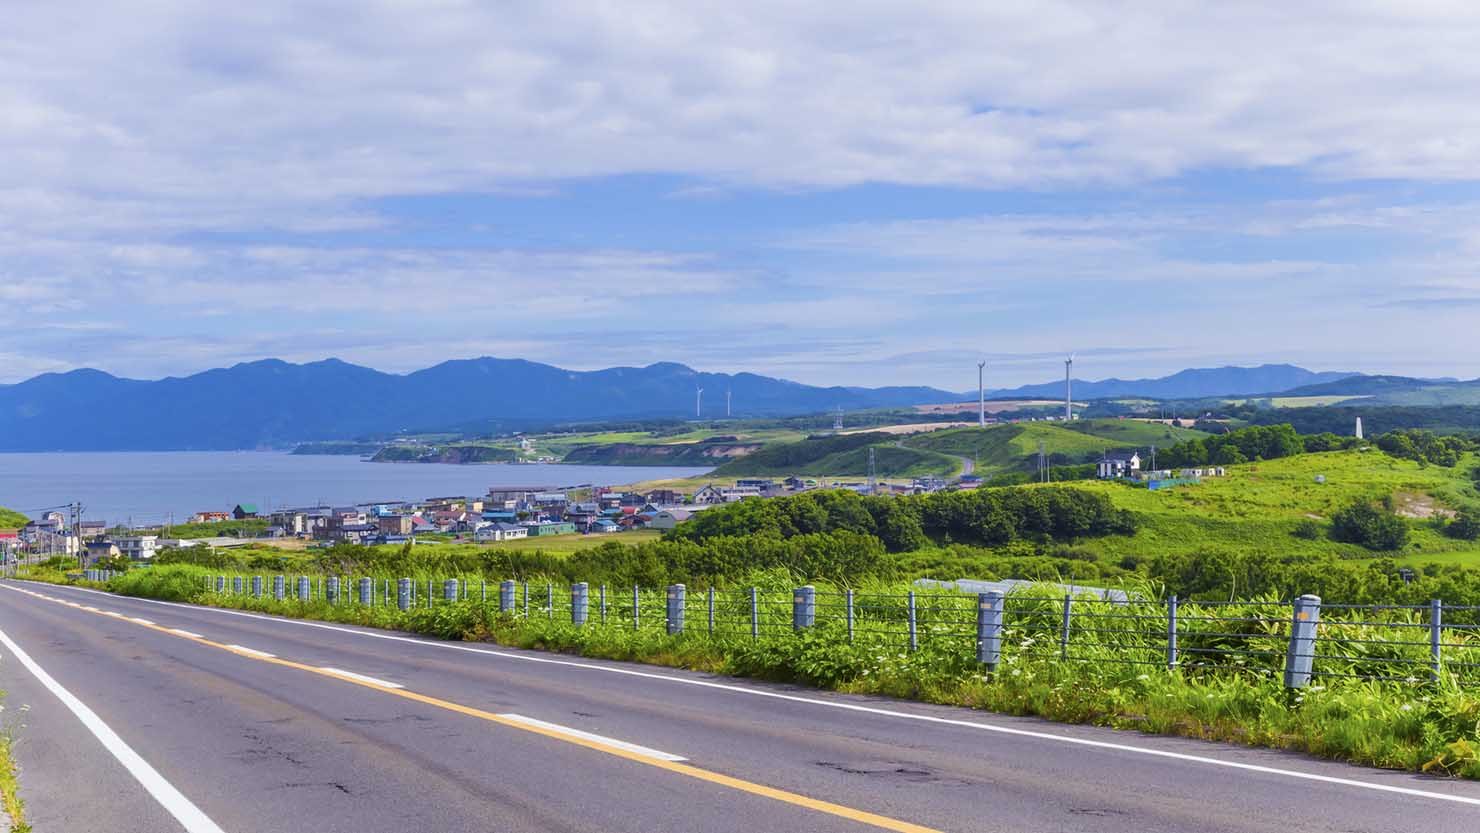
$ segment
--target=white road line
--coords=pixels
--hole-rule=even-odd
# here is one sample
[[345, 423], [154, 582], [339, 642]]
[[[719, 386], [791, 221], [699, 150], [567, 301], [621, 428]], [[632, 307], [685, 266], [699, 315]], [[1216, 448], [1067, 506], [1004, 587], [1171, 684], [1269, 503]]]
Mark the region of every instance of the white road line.
[[133, 617], [128, 617], [130, 621], [140, 624], [148, 625], [152, 625], [156, 624], [153, 621], [141, 618]]
[[[1367, 790], [1480, 807], [1480, 798], [1410, 788], [1164, 750], [965, 720], [946, 718], [789, 694], [762, 689], [568, 660], [522, 654], [355, 629], [317, 622], [269, 616], [233, 610], [158, 600], [130, 597], [133, 601], [310, 628], [314, 628], [439, 649], [460, 651], [533, 663], [562, 666], [665, 682], [873, 715], [969, 729], [1091, 748], [1102, 749]], [[72, 591], [110, 595], [103, 591], [74, 587]]]
[[263, 651], [229, 643], [226, 647], [249, 655], [266, 658], [276, 658], [276, 655]]
[[579, 738], [614, 748], [665, 761], [676, 762], [687, 761], [684, 757], [573, 728], [511, 713], [497, 715], [501, 718]]
[[204, 637], [200, 634], [186, 630], [175, 628], [169, 628], [168, 630], [172, 633], [183, 636], [196, 639], [203, 639]]
[[154, 798], [173, 816], [179, 821], [187, 833], [223, 833], [222, 829], [129, 746], [87, 706], [56, 681], [1, 630], [0, 643], [9, 649], [18, 661], [32, 673], [41, 684], [55, 695]]
[[329, 672], [335, 675], [388, 688], [397, 689], [404, 689], [403, 685], [374, 677], [331, 667], [320, 667], [319, 670]]

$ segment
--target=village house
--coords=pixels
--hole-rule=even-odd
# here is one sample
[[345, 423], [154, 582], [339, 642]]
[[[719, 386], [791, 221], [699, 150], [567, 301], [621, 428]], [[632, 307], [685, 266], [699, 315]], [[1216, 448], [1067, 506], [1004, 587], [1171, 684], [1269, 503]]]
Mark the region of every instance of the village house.
[[97, 539], [103, 537], [106, 533], [106, 522], [101, 520], [84, 520], [79, 523], [79, 531], [84, 541]]
[[526, 524], [528, 537], [541, 537], [577, 533], [576, 524], [566, 521], [556, 522], [538, 522]]
[[1138, 453], [1134, 451], [1110, 451], [1105, 453], [1101, 460], [1097, 464], [1097, 475], [1099, 479], [1112, 479], [1132, 476], [1136, 472], [1140, 470], [1141, 460]]
[[381, 534], [389, 536], [405, 536], [411, 534], [413, 529], [413, 517], [406, 515], [384, 515], [376, 518], [376, 527]]
[[242, 520], [250, 518], [256, 518], [259, 513], [257, 505], [253, 503], [242, 503], [236, 505], [233, 509], [231, 513], [232, 518], [236, 520]]
[[120, 549], [114, 542], [106, 540], [95, 540], [86, 542], [85, 562], [90, 566], [104, 559], [119, 557], [121, 553]]
[[190, 523], [197, 524], [225, 522], [232, 519], [232, 513], [228, 512], [212, 511], [202, 511], [194, 514], [190, 519]]
[[137, 535], [117, 538], [116, 543], [120, 555], [135, 561], [151, 560], [157, 552], [159, 538], [155, 535]]
[[724, 495], [720, 489], [713, 484], [707, 484], [695, 492], [692, 498], [692, 503], [700, 505], [714, 505], [726, 502]]
[[683, 503], [683, 494], [673, 489], [657, 489], [646, 493], [646, 502], [657, 506], [676, 505]]

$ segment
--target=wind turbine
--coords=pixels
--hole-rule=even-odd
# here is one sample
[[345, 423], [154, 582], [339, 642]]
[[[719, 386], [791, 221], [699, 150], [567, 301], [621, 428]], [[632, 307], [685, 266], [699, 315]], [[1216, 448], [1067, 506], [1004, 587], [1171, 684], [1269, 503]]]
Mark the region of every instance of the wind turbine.
[[986, 365], [985, 361], [978, 362], [979, 378], [979, 427], [985, 427], [984, 386], [984, 369]]
[[696, 387], [696, 419], [701, 418], [702, 404], [702, 395], [705, 390], [701, 387]]
[[1070, 353], [1065, 362], [1066, 373], [1065, 380], [1066, 385], [1065, 392], [1065, 421], [1072, 421], [1073, 417], [1072, 410], [1072, 367], [1074, 359], [1074, 354]]

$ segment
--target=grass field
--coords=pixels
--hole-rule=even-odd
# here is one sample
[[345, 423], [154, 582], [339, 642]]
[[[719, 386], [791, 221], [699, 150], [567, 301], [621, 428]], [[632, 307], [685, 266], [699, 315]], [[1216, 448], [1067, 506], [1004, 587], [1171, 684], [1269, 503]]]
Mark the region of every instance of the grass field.
[[1160, 446], [1167, 447], [1183, 440], [1208, 436], [1203, 432], [1146, 421], [1109, 419], [1105, 420], [1081, 420], [1068, 425], [1054, 422], [1028, 422], [947, 430], [909, 438], [904, 441], [908, 447], [975, 459], [978, 474], [989, 478], [994, 475], [1031, 469], [1040, 441], [1046, 454], [1078, 462], [1091, 459], [1112, 448]]
[[[1269, 552], [1282, 554], [1333, 553], [1350, 557], [1370, 557], [1374, 554], [1355, 545], [1336, 543], [1323, 537], [1309, 541], [1291, 534], [1302, 520], [1326, 521], [1334, 511], [1358, 499], [1375, 500], [1390, 496], [1432, 497], [1435, 503], [1448, 507], [1480, 506], [1480, 496], [1465, 474], [1477, 462], [1469, 456], [1455, 468], [1425, 467], [1372, 450], [1319, 453], [1229, 467], [1227, 477], [1205, 479], [1198, 484], [1154, 492], [1114, 482], [1088, 481], [1076, 486], [1106, 493], [1120, 507], [1133, 511], [1143, 523], [1134, 536], [1115, 536], [1083, 542], [1082, 547], [1107, 559], [1168, 553]], [[1458, 563], [1480, 558], [1480, 544], [1446, 538], [1432, 521], [1410, 519], [1410, 544], [1400, 555], [1410, 559]], [[1315, 482], [1318, 474], [1325, 478], [1325, 484]]]

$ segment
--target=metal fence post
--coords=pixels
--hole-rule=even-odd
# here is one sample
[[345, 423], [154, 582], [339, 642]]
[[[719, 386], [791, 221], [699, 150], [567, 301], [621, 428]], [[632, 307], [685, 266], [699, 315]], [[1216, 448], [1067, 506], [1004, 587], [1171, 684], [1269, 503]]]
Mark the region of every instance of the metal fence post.
[[759, 633], [758, 589], [753, 586], [750, 590], [751, 614], [751, 630], [753, 640], [757, 640]]
[[994, 670], [1000, 661], [1004, 606], [1004, 595], [999, 591], [989, 591], [978, 594], [977, 627], [977, 660]]
[[359, 603], [365, 606], [369, 606], [373, 605], [374, 597], [374, 579], [366, 577], [360, 579], [358, 584], [359, 590]]
[[584, 626], [588, 618], [589, 594], [589, 585], [585, 582], [579, 582], [571, 585], [571, 622], [577, 626]]
[[1169, 670], [1175, 670], [1179, 664], [1178, 649], [1178, 599], [1176, 595], [1170, 595], [1167, 601], [1168, 613], [1167, 636], [1167, 666]]
[[854, 640], [855, 624], [854, 597], [854, 591], [850, 588], [845, 591], [845, 601], [848, 642], [851, 644]]
[[1430, 642], [1431, 664], [1431, 680], [1438, 683], [1441, 672], [1442, 623], [1443, 604], [1441, 600], [1435, 599], [1430, 602]]
[[261, 576], [252, 576], [252, 595], [256, 598], [261, 598], [263, 591], [263, 580]]
[[275, 600], [280, 601], [284, 599], [286, 594], [285, 589], [285, 576], [281, 575], [275, 575], [273, 583], [273, 592]]
[[554, 603], [553, 598], [553, 583], [547, 583], [546, 603], [547, 609], [547, 619], [553, 620]]
[[601, 584], [599, 590], [599, 597], [600, 619], [601, 624], [604, 625], [607, 623], [607, 615], [606, 584]]
[[411, 603], [411, 597], [412, 581], [408, 578], [400, 578], [397, 582], [397, 605], [399, 610], [403, 612], [409, 610]]
[[1312, 676], [1316, 634], [1320, 613], [1321, 600], [1319, 596], [1306, 594], [1296, 599], [1293, 605], [1291, 634], [1287, 653], [1284, 683], [1287, 688], [1302, 688], [1309, 684]]
[[803, 629], [812, 627], [815, 623], [816, 604], [815, 599], [815, 586], [807, 585], [795, 589], [793, 593], [793, 629], [799, 631]]
[[481, 601], [486, 604], [487, 598], [487, 584], [486, 579], [481, 580]]
[[522, 596], [523, 618], [527, 620], [529, 616], [529, 595], [528, 582], [526, 581], [521, 582], [522, 588]]
[[1060, 659], [1067, 659], [1070, 636], [1073, 598], [1071, 594], [1065, 594], [1063, 602], [1062, 620], [1060, 638]]
[[340, 581], [339, 577], [328, 577], [326, 584], [326, 595], [327, 601], [331, 604], [337, 604], [339, 599]]
[[918, 647], [916, 603], [915, 591], [909, 590], [907, 596], [908, 631], [909, 645], [909, 650], [912, 652], [916, 651]]
[[298, 580], [298, 601], [305, 602], [311, 599], [311, 578], [304, 576], [300, 576]]
[[215, 591], [217, 594], [221, 594], [225, 592], [226, 580], [225, 576], [217, 575], [215, 582]]
[[686, 586], [682, 584], [669, 585], [666, 594], [666, 617], [667, 631], [670, 635], [683, 633], [684, 629], [684, 619], [686, 595]]
[[234, 595], [242, 595], [244, 588], [244, 579], [240, 576], [234, 576], [232, 581], [233, 591]]
[[634, 585], [632, 593], [633, 609], [633, 626], [635, 632], [640, 629], [640, 593], [638, 585]]
[[459, 588], [459, 579], [445, 579], [443, 589], [443, 594], [444, 600], [454, 602], [458, 600]]
[[715, 590], [713, 586], [709, 586], [707, 595], [708, 621], [708, 635], [712, 637], [714, 632], [715, 618]]
[[434, 604], [434, 580], [430, 578], [427, 581], [427, 592], [426, 590], [427, 605], [430, 609]]
[[499, 611], [502, 613], [513, 613], [515, 608], [515, 582], [512, 580], [503, 580], [499, 586]]

